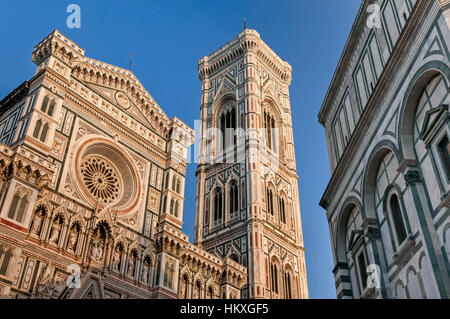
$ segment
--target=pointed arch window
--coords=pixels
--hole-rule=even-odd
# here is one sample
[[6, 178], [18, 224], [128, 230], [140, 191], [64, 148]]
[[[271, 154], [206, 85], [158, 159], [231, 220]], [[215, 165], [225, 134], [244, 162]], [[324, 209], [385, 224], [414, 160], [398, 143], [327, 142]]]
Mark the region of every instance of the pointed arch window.
[[271, 270], [271, 276], [272, 292], [278, 294], [278, 270], [277, 265], [273, 262], [272, 261]]
[[177, 217], [178, 217], [179, 204], [178, 200], [175, 201], [174, 216]]
[[267, 212], [271, 215], [273, 216], [274, 214], [273, 195], [273, 193], [272, 189], [268, 188], [266, 189], [267, 201]]
[[3, 248], [5, 247], [0, 246], [0, 275], [6, 275], [12, 256], [13, 256], [11, 248], [7, 249]]
[[163, 214], [166, 213], [167, 205], [167, 196], [165, 195], [163, 200], [162, 211]]
[[288, 269], [287, 271], [286, 269], [285, 274], [285, 295], [286, 299], [292, 299], [292, 292], [291, 275]]
[[41, 111], [45, 113], [47, 112], [47, 108], [49, 103], [49, 97], [47, 96], [45, 96], [43, 102], [41, 106]]
[[276, 142], [276, 121], [275, 116], [267, 106], [265, 109], [264, 107], [263, 114], [262, 125], [265, 130], [266, 138], [266, 144], [268, 148], [272, 150], [276, 150], [277, 145]]
[[173, 286], [174, 267], [172, 263], [166, 262], [164, 274], [163, 284], [170, 289], [174, 288], [173, 287]]
[[280, 221], [285, 224], [286, 224], [286, 210], [285, 206], [286, 206], [285, 202], [284, 197], [280, 196], [279, 199], [279, 205], [280, 217]]
[[238, 186], [236, 182], [234, 181], [230, 184], [229, 193], [229, 212], [230, 216], [233, 216], [238, 212], [239, 208], [239, 201]]
[[33, 137], [37, 139], [41, 130], [42, 125], [42, 121], [39, 119], [36, 123], [35, 128], [33, 133]]
[[[226, 149], [233, 144], [236, 148], [236, 138], [235, 131], [237, 127], [236, 112], [236, 107], [234, 102], [229, 102], [223, 109], [220, 114], [220, 115], [217, 119], [217, 127], [219, 128], [222, 138], [217, 138], [218, 143], [222, 139], [222, 145], [217, 145], [217, 150], [222, 149], [223, 153], [223, 162], [226, 162]], [[236, 156], [236, 152], [234, 152], [235, 158]]]
[[43, 102], [41, 106], [41, 111], [51, 116], [53, 115], [56, 103], [54, 99], [52, 99], [50, 100], [49, 96], [45, 96]]
[[173, 216], [174, 212], [174, 208], [175, 200], [172, 198], [170, 202], [170, 214], [172, 214]]
[[177, 178], [176, 187], [176, 191], [179, 195], [180, 193], [180, 189], [181, 185], [180, 178]]
[[10, 209], [8, 213], [8, 218], [13, 219], [20, 223], [22, 221], [24, 213], [28, 205], [28, 199], [25, 194], [22, 197], [20, 193], [16, 193], [13, 198], [12, 202], [11, 203]]
[[33, 132], [33, 137], [40, 140], [40, 141], [45, 143], [45, 142], [49, 128], [49, 126], [47, 123], [43, 123], [41, 119], [39, 119], [36, 123], [35, 128]]
[[178, 179], [175, 175], [172, 179], [172, 190], [175, 191], [176, 189], [176, 184]]
[[47, 123], [45, 123], [42, 129], [42, 134], [41, 132], [40, 140], [43, 142], [45, 142], [47, 136], [48, 130], [49, 128]]
[[213, 199], [214, 219], [215, 223], [218, 224], [221, 222], [223, 213], [223, 197], [222, 190], [219, 188], [217, 188], [214, 195]]
[[54, 115], [53, 114], [56, 102], [53, 99], [50, 103], [50, 104], [47, 114], [50, 116]]

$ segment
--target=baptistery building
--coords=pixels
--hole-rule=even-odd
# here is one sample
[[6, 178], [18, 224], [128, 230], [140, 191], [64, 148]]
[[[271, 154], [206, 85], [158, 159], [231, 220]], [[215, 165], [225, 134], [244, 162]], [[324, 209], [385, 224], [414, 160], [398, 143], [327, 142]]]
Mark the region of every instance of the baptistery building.
[[241, 290], [247, 283], [247, 268], [233, 258], [210, 253], [190, 243], [187, 235], [182, 232], [183, 209], [188, 148], [194, 142], [194, 131], [177, 117], [169, 118], [131, 71], [87, 57], [82, 48], [55, 30], [33, 48], [32, 60], [36, 65], [35, 75], [0, 100], [0, 296], [9, 298], [241, 298]]
[[449, 216], [450, 198], [450, 93], [450, 0], [367, 0], [362, 3], [319, 114], [319, 122], [324, 126], [332, 175], [320, 203], [327, 213], [335, 266], [333, 270], [338, 298], [450, 298], [450, 220]]

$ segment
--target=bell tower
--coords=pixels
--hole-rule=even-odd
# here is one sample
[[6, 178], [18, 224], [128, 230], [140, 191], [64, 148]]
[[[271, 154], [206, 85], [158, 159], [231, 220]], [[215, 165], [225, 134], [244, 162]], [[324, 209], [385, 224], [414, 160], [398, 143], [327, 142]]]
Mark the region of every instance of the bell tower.
[[289, 91], [292, 70], [290, 65], [279, 57], [260, 37], [257, 31], [245, 28], [237, 37], [211, 54], [200, 59], [198, 66], [199, 76], [202, 83], [201, 104], [201, 130], [199, 138], [199, 148], [197, 179], [195, 242], [204, 249], [221, 257], [228, 257], [248, 267], [248, 284], [242, 291], [242, 298], [307, 298], [308, 296], [298, 190]]

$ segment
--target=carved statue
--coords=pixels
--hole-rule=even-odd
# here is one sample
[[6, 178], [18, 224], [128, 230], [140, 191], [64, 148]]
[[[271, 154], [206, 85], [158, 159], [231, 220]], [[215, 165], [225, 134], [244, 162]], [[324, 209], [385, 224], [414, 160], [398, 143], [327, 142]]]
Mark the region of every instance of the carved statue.
[[60, 225], [55, 221], [53, 224], [51, 232], [51, 237], [50, 235], [49, 241], [50, 243], [57, 244], [59, 237], [60, 233], [60, 229], [61, 229]]
[[38, 236], [40, 235], [42, 221], [43, 217], [42, 218], [41, 214], [38, 213], [34, 215], [32, 224], [31, 233]]
[[118, 246], [117, 246], [114, 251], [113, 256], [113, 262], [112, 266], [115, 271], [120, 271], [120, 267], [122, 256], [122, 252], [120, 247]]
[[76, 246], [78, 239], [78, 232], [74, 229], [73, 228], [70, 232], [69, 236], [68, 245], [68, 249], [75, 252]]
[[99, 242], [98, 240], [94, 240], [92, 244], [92, 248], [91, 255], [92, 258], [97, 261], [101, 261], [101, 260], [103, 256], [103, 248]]
[[132, 255], [131, 258], [129, 260], [128, 267], [127, 276], [133, 277], [134, 275], [135, 265], [134, 261], [134, 257]]
[[149, 268], [147, 263], [145, 261], [143, 264], [143, 267], [141, 279], [146, 285], [148, 282], [148, 272]]
[[186, 285], [185, 287], [185, 282], [183, 279], [181, 286], [180, 284], [179, 299], [184, 299], [185, 297]]

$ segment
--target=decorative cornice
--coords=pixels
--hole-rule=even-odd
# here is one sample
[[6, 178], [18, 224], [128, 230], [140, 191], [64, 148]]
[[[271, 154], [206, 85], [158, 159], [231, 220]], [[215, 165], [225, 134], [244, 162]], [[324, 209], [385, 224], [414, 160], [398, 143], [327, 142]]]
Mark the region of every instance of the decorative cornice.
[[255, 30], [249, 29], [245, 29], [235, 38], [211, 54], [200, 59], [198, 63], [199, 78], [202, 80], [206, 77], [211, 75], [220, 70], [225, 66], [231, 63], [241, 57], [246, 53], [252, 53], [256, 55], [260, 61], [277, 76], [280, 80], [290, 84], [291, 78], [292, 68], [290, 64], [280, 58], [260, 37], [259, 33]]

